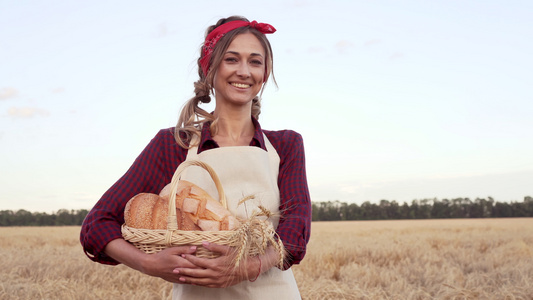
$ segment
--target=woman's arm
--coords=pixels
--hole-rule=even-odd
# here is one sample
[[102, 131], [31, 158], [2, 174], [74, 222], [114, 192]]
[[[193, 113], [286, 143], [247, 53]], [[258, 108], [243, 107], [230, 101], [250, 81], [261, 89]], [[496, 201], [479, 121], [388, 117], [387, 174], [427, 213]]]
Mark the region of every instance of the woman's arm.
[[278, 184], [280, 192], [280, 210], [281, 216], [280, 221], [276, 230], [287, 252], [283, 269], [287, 269], [294, 264], [298, 264], [305, 256], [307, 244], [310, 238], [311, 224], [312, 215], [311, 210], [311, 201], [307, 182], [304, 145], [302, 136], [294, 131], [286, 130], [271, 133], [275, 135], [270, 138], [280, 157], [280, 171], [278, 177]]
[[80, 241], [87, 256], [94, 261], [105, 264], [116, 264], [120, 263], [108, 255], [104, 250], [111, 241], [118, 239], [122, 239], [121, 226], [124, 222], [124, 208], [126, 204], [132, 197], [141, 192], [154, 193], [159, 193], [160, 189], [169, 183], [176, 168], [185, 158], [187, 151], [177, 145], [170, 129], [161, 131], [154, 137], [128, 170], [100, 199], [86, 217], [82, 225], [80, 236]]

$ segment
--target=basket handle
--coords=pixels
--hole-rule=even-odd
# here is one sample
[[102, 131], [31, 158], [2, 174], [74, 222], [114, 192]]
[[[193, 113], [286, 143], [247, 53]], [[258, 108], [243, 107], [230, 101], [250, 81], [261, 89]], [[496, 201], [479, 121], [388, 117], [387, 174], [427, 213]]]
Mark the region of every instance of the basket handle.
[[178, 185], [179, 180], [183, 172], [187, 167], [192, 166], [197, 166], [201, 167], [207, 171], [211, 177], [214, 182], [219, 195], [219, 200], [223, 207], [227, 209], [227, 202], [225, 194], [219, 178], [213, 168], [207, 164], [201, 161], [195, 160], [186, 160], [179, 165], [174, 174], [171, 181], [171, 188], [169, 200], [169, 209], [167, 223], [167, 229], [172, 230], [177, 230], [178, 228], [176, 212], [176, 196]]

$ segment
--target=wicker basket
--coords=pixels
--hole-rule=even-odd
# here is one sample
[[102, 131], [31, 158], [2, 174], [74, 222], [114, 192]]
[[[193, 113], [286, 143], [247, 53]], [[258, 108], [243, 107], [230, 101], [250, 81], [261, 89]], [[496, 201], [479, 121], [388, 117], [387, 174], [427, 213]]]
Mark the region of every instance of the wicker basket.
[[179, 165], [171, 181], [171, 189], [168, 208], [169, 207], [166, 230], [160, 229], [140, 229], [122, 225], [122, 234], [125, 240], [131, 243], [136, 247], [146, 253], [155, 253], [167, 248], [175, 246], [193, 245], [197, 246], [196, 256], [201, 257], [213, 258], [219, 255], [210, 251], [201, 246], [203, 241], [237, 248], [236, 265], [244, 256], [252, 256], [264, 253], [268, 245], [274, 245], [281, 255], [281, 264], [283, 257], [283, 247], [274, 230], [266, 221], [259, 218], [260, 215], [265, 215], [265, 211], [254, 213], [248, 220], [241, 220], [241, 226], [235, 230], [223, 231], [187, 231], [178, 229], [176, 210], [176, 196], [178, 184], [181, 175], [186, 168], [192, 166], [200, 166], [208, 172], [216, 186], [219, 196], [220, 203], [227, 209], [227, 202], [223, 188], [217, 175], [213, 169], [207, 164], [201, 161], [187, 160]]

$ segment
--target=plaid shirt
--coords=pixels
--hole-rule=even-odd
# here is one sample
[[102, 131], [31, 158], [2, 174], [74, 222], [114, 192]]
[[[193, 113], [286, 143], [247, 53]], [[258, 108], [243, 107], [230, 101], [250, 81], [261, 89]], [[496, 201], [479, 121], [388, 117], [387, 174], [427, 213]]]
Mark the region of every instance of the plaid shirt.
[[[81, 228], [80, 240], [85, 252], [92, 260], [106, 264], [118, 264], [118, 262], [106, 255], [103, 250], [110, 241], [122, 237], [121, 226], [124, 222], [124, 209], [127, 201], [137, 194], [142, 192], [158, 194], [163, 187], [169, 183], [178, 165], [185, 160], [188, 150], [181, 147], [176, 143], [173, 133], [174, 128], [160, 130], [137, 158], [129, 169], [100, 199], [86, 217]], [[256, 129], [255, 134], [250, 144], [266, 150], [262, 132], [266, 135], [280, 157], [280, 166], [278, 178], [278, 186], [280, 190], [280, 211], [282, 215], [277, 230], [278, 234], [288, 253], [287, 261], [284, 268], [300, 262], [304, 257], [310, 236], [311, 218], [311, 203], [306, 178], [304, 148], [301, 135], [293, 131], [288, 130], [276, 131], [263, 131], [257, 121], [252, 118]], [[219, 147], [212, 138], [209, 129], [209, 124], [205, 124], [202, 130], [202, 138], [198, 148], [198, 152]]]

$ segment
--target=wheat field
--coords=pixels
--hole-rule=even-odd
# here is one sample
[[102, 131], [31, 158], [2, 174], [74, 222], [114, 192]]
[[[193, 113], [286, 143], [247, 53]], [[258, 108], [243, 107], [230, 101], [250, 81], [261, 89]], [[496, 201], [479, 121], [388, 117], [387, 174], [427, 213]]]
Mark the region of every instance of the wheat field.
[[[308, 247], [308, 253], [302, 264], [293, 268], [303, 299], [533, 299], [533, 218], [519, 219], [478, 219], [444, 220], [323, 222], [313, 223], [311, 240]], [[78, 241], [79, 227], [0, 227], [0, 299], [170, 299], [171, 283], [144, 275], [123, 266], [106, 266], [91, 262], [84, 254]]]

